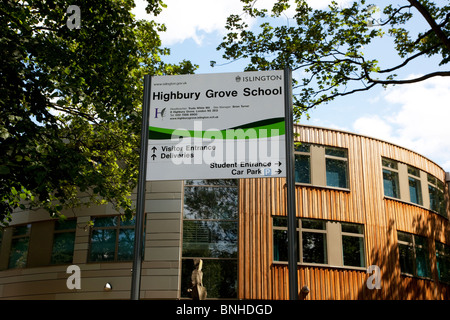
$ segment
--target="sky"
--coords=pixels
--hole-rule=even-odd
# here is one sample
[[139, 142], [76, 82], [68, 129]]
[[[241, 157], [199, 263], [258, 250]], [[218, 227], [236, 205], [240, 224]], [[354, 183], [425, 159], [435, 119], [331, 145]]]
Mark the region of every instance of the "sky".
[[[446, 171], [450, 173], [450, 78], [437, 77], [419, 83], [377, 88], [364, 92], [340, 98], [311, 110], [309, 119], [301, 118], [300, 124], [311, 125], [344, 130], [384, 140], [415, 151], [435, 162]], [[200, 66], [196, 73], [241, 72], [246, 67], [245, 61], [230, 62], [222, 58], [222, 52], [216, 50], [226, 32], [225, 26], [228, 15], [242, 12], [242, 3], [238, 0], [163, 0], [167, 7], [156, 19], [145, 14], [145, 4], [143, 0], [136, 0], [136, 8], [132, 11], [138, 19], [150, 18], [166, 25], [167, 31], [160, 34], [163, 46], [171, 49], [171, 57], [164, 57], [165, 61], [174, 63], [187, 59]], [[433, 70], [437, 60], [427, 59], [406, 70], [401, 76], [405, 78], [417, 76]], [[384, 56], [390, 63], [393, 58], [385, 44], [381, 43], [370, 48], [372, 54], [381, 60]], [[311, 5], [316, 8], [324, 8], [331, 1], [325, 0], [311, 0]], [[258, 6], [268, 8], [275, 0], [258, 0]], [[246, 20], [253, 29], [258, 25], [251, 20]], [[345, 6], [349, 0], [339, 0], [340, 5]], [[210, 61], [216, 61], [213, 68]], [[377, 1], [381, 6], [382, 1]], [[288, 18], [291, 12], [287, 12]]]

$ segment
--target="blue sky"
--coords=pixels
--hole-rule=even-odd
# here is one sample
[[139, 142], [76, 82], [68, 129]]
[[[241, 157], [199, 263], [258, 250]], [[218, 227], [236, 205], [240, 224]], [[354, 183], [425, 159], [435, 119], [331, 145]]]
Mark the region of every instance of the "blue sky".
[[[434, 78], [415, 84], [373, 89], [362, 93], [336, 99], [328, 104], [320, 106], [310, 112], [310, 119], [303, 119], [299, 123], [341, 129], [385, 140], [413, 150], [429, 158], [449, 172], [450, 168], [450, 78]], [[244, 69], [245, 61], [230, 62], [222, 59], [222, 53], [216, 50], [226, 32], [224, 27], [227, 17], [233, 13], [240, 13], [242, 6], [239, 0], [165, 0], [167, 7], [155, 20], [166, 25], [168, 31], [160, 35], [164, 46], [171, 49], [171, 56], [164, 59], [168, 62], [176, 62], [187, 59], [200, 66], [196, 73], [238, 72]], [[384, 40], [368, 48], [369, 54], [390, 64], [395, 64], [395, 57], [390, 54], [391, 45]], [[419, 63], [410, 67], [401, 74], [404, 77], [411, 77], [435, 70], [437, 59], [424, 59]], [[146, 18], [143, 0], [136, 0], [135, 14], [137, 18]], [[329, 0], [316, 0], [310, 2], [314, 7], [321, 8], [328, 4]], [[273, 0], [258, 0], [258, 5], [269, 8]], [[419, 16], [415, 25], [419, 27], [422, 22]], [[340, 5], [345, 6], [348, 0], [340, 0]], [[210, 66], [210, 61], [217, 61], [214, 68]], [[249, 20], [250, 25], [256, 28], [257, 24]], [[376, 1], [381, 7], [386, 1]], [[406, 1], [399, 0], [399, 4]]]

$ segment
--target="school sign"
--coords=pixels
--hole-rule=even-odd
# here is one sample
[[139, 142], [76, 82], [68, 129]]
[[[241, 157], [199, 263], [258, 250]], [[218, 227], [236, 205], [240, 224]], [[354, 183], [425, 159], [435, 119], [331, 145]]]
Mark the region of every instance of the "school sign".
[[283, 71], [260, 71], [252, 72], [166, 76], [151, 77], [147, 165], [146, 181], [163, 180], [276, 177], [285, 177], [286, 172], [285, 131], [285, 84]]

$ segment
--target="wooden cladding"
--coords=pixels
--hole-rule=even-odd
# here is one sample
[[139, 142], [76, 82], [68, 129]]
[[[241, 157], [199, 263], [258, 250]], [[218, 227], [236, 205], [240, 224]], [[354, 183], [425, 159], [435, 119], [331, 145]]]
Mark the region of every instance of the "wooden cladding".
[[[426, 158], [410, 150], [382, 141], [350, 133], [308, 126], [295, 126], [296, 140], [307, 143], [346, 148], [348, 152], [349, 191], [322, 186], [296, 185], [296, 216], [300, 218], [311, 218], [364, 224], [365, 244], [365, 266], [376, 265], [381, 268], [381, 289], [369, 289], [366, 284], [370, 275], [366, 271], [343, 267], [327, 266], [298, 265], [298, 289], [308, 285], [310, 292], [306, 295], [299, 293], [299, 299], [450, 299], [449, 286], [440, 283], [437, 274], [434, 240], [450, 245], [450, 226], [448, 220], [423, 207], [400, 201], [384, 198], [381, 157], [386, 157], [415, 167], [445, 182], [445, 173], [438, 165]], [[286, 216], [285, 178], [273, 178], [271, 179], [241, 179], [239, 191], [239, 299], [288, 299], [288, 267], [286, 263], [273, 261], [272, 216]], [[432, 279], [422, 279], [401, 275], [397, 239], [397, 230], [428, 237]]]

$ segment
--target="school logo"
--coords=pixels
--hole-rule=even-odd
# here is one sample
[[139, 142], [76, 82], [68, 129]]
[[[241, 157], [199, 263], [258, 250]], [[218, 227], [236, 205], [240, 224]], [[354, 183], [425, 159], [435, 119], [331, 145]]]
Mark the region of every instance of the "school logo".
[[160, 108], [155, 108], [155, 112], [154, 117], [155, 119], [159, 117], [162, 118], [166, 115], [165, 114], [166, 108], [164, 108], [161, 110], [158, 109]]

